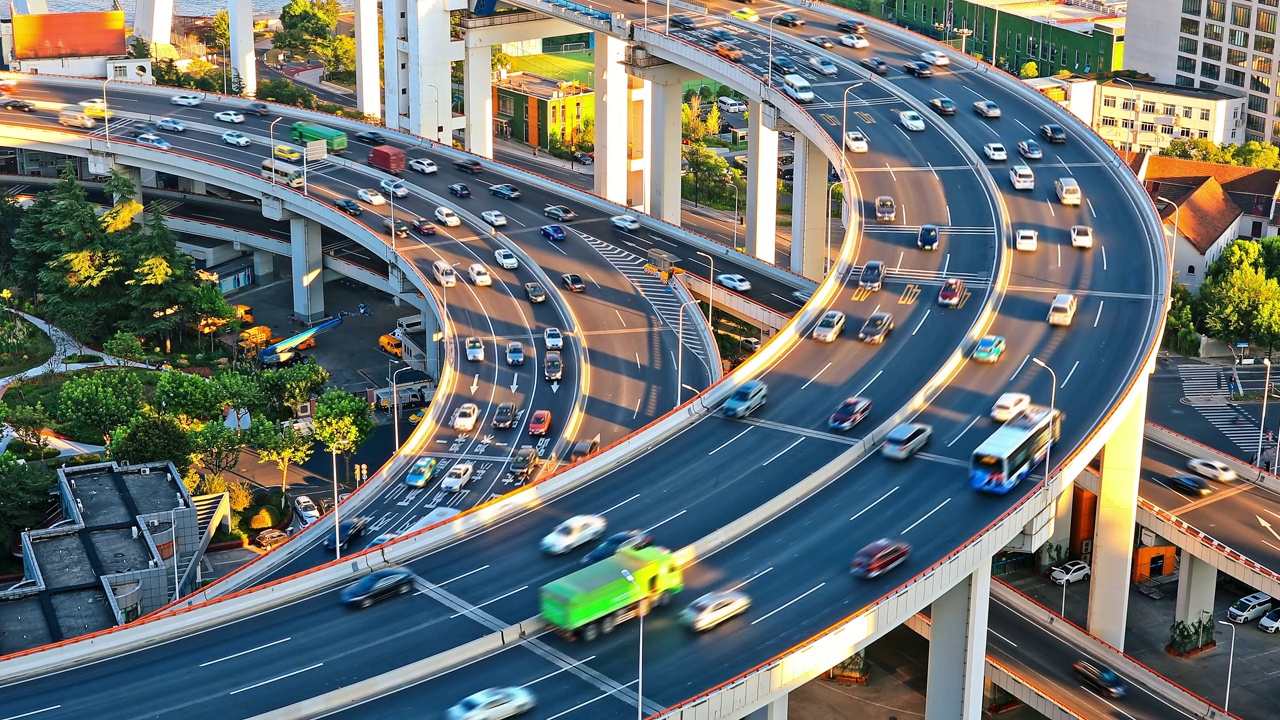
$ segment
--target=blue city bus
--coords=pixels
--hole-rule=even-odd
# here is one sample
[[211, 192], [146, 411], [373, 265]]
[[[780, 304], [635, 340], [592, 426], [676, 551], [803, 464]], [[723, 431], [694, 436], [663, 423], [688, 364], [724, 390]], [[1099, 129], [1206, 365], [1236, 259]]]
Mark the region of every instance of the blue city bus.
[[974, 489], [997, 494], [1008, 493], [1048, 456], [1051, 447], [1060, 437], [1062, 414], [1055, 410], [1033, 405], [998, 429], [973, 452], [970, 470], [970, 484]]

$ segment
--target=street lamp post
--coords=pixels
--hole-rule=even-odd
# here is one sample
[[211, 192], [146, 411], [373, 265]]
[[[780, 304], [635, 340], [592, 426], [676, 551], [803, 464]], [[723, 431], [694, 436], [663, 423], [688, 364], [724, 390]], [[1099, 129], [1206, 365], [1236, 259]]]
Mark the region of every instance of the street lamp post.
[[700, 251], [695, 251], [697, 254], [707, 258], [709, 262], [708, 289], [708, 325], [713, 327], [713, 311], [714, 305], [713, 296], [715, 279], [714, 266], [714, 257], [707, 253]]
[[738, 228], [739, 222], [739, 203], [740, 193], [735, 181], [730, 174], [728, 183], [734, 191], [735, 195], [735, 206], [733, 224], [733, 247], [737, 251]]
[[962, 28], [954, 31], [955, 34], [961, 37], [961, 45], [960, 49], [962, 54], [966, 54], [967, 38], [972, 35], [974, 31], [968, 28]]
[[110, 142], [109, 129], [110, 116], [111, 114], [107, 100], [107, 86], [111, 79], [110, 76], [103, 81], [103, 90], [102, 94], [103, 104], [103, 112], [104, 138], [108, 146]]
[[333, 511], [334, 516], [333, 520], [334, 526], [335, 558], [340, 558], [341, 552], [340, 526], [338, 501], [339, 493], [339, 480], [336, 461], [337, 451], [336, 446], [331, 450], [333, 485], [334, 500]]
[[1129, 145], [1128, 151], [1136, 151], [1138, 143], [1139, 129], [1138, 99], [1136, 96], [1136, 90], [1132, 84], [1123, 78], [1115, 77], [1113, 81], [1124, 83], [1130, 89], [1129, 100], [1133, 107], [1133, 124], [1132, 141]]
[[[388, 192], [389, 216], [390, 221], [391, 247], [393, 258], [397, 251], [396, 244], [398, 233], [395, 220], [395, 195], [394, 191]], [[389, 257], [389, 262], [394, 260]]]
[[[282, 117], [278, 117], [269, 124], [269, 129], [270, 143], [268, 157], [274, 164], [274, 155], [275, 151], [274, 140], [274, 126], [284, 118]], [[273, 185], [275, 184], [275, 173], [272, 171], [270, 180]]]
[[846, 142], [847, 132], [847, 121], [848, 99], [850, 92], [862, 86], [864, 82], [859, 82], [846, 87], [842, 101], [842, 113], [841, 134], [840, 143], [842, 156], [847, 148]]
[[[1057, 385], [1056, 374], [1052, 368], [1038, 358], [1034, 357], [1031, 360], [1036, 364], [1049, 372], [1052, 380], [1051, 393], [1050, 412], [1051, 416], [1050, 421], [1050, 432], [1049, 441], [1046, 447], [1046, 455], [1045, 462], [1046, 466], [1045, 475], [1046, 484], [1049, 481], [1052, 468], [1050, 458], [1054, 436], [1052, 429], [1056, 424], [1056, 419], [1052, 416], [1056, 416], [1056, 389]], [[1064, 589], [1064, 610], [1065, 608], [1065, 587]]]
[[[393, 419], [395, 446], [398, 450], [400, 446], [399, 421], [399, 400], [397, 380], [399, 373], [413, 368], [407, 364], [406, 366], [397, 370], [392, 373], [392, 383], [391, 387], [393, 395], [392, 399], [393, 407]], [[389, 360], [389, 371], [394, 361]]]
[[1231, 641], [1229, 649], [1229, 660], [1227, 677], [1226, 692], [1223, 707], [1224, 712], [1229, 712], [1229, 707], [1230, 691], [1233, 667], [1235, 635], [1236, 624], [1220, 620], [1217, 623], [1225, 625], [1231, 628]]
[[1060, 616], [1064, 619], [1066, 619], [1065, 613], [1066, 593], [1068, 583], [1064, 577], [1062, 584], [1062, 594], [1061, 609]]
[[1270, 385], [1270, 376], [1271, 362], [1269, 358], [1263, 358], [1263, 363], [1266, 367], [1266, 373], [1263, 391], [1263, 399], [1260, 425], [1258, 435], [1258, 446], [1254, 464], [1257, 466], [1262, 466], [1262, 447]]
[[772, 55], [774, 40], [773, 26], [778, 16], [788, 11], [786, 9], [773, 14], [769, 19], [768, 24], [768, 53], [765, 74], [765, 81], [766, 87], [771, 86], [772, 76]]
[[644, 595], [644, 591], [637, 582], [632, 574], [624, 568], [621, 573], [624, 578], [633, 585], [641, 596], [639, 611], [639, 640], [638, 663], [637, 698], [637, 720], [644, 720], [643, 706], [643, 622], [648, 598]]

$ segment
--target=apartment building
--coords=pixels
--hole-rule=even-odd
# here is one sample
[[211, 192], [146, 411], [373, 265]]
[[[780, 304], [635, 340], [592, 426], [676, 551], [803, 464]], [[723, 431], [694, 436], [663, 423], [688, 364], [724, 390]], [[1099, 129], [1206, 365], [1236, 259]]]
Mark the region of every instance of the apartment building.
[[1246, 104], [1242, 127], [1243, 135], [1233, 142], [1253, 140], [1280, 141], [1280, 70], [1276, 63], [1277, 17], [1280, 13], [1280, 0], [1129, 0], [1125, 67], [1153, 75], [1158, 82], [1184, 87], [1245, 94]]
[[1244, 141], [1243, 128], [1246, 104], [1244, 93], [1176, 86], [1167, 84], [1117, 78], [1098, 85], [1095, 91], [1092, 117], [1088, 121], [1098, 134], [1119, 150], [1138, 150], [1159, 151], [1176, 139], [1207, 139], [1216, 143], [1240, 143]]

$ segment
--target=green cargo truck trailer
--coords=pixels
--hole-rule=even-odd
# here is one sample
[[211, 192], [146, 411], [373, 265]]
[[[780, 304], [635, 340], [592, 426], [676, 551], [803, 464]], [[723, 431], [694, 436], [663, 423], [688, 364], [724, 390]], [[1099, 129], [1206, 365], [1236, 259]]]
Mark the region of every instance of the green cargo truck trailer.
[[[561, 634], [589, 641], [612, 631], [617, 624], [638, 615], [643, 605], [646, 615], [649, 607], [666, 605], [673, 594], [682, 591], [682, 572], [672, 553], [661, 547], [649, 547], [641, 549], [625, 549], [606, 559], [588, 566], [541, 588], [541, 604], [542, 616], [550, 627]], [[633, 583], [624, 572], [634, 579]]]
[[304, 144], [311, 141], [320, 140], [325, 141], [328, 154], [339, 154], [346, 150], [348, 145], [348, 138], [344, 132], [318, 124], [303, 122], [296, 122], [291, 127], [291, 138], [295, 143]]

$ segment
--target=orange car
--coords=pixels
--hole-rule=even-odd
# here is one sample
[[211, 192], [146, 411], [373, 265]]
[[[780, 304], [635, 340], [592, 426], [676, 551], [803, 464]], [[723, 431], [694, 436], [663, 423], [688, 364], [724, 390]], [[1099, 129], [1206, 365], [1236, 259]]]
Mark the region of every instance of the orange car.
[[740, 48], [731, 42], [718, 42], [715, 47], [717, 54], [728, 60], [735, 61], [741, 61], [744, 54]]
[[539, 410], [534, 412], [531, 417], [528, 431], [530, 436], [544, 436], [549, 432], [551, 424], [551, 414], [549, 410]]

